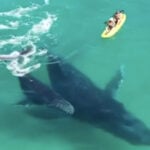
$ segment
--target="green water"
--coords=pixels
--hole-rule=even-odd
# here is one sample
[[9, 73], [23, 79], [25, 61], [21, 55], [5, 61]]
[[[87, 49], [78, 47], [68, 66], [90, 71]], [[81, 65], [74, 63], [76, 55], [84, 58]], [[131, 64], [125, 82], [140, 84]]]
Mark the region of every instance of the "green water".
[[[150, 127], [149, 111], [150, 101], [150, 73], [149, 69], [150, 62], [149, 58], [150, 54], [150, 36], [149, 32], [150, 21], [149, 17], [150, 11], [149, 7], [150, 3], [149, 1], [133, 0], [120, 1], [116, 0], [112, 1], [106, 0], [96, 0], [92, 1], [84, 0], [80, 1], [66, 0], [50, 0], [49, 5], [46, 5], [35, 11], [30, 13], [31, 18], [21, 18], [21, 22], [31, 22], [35, 23], [39, 21], [44, 15], [44, 11], [57, 15], [57, 20], [53, 25], [49, 32], [49, 36], [40, 36], [40, 40], [35, 43], [39, 46], [44, 47], [66, 58], [71, 63], [88, 76], [94, 83], [103, 88], [115, 73], [122, 63], [125, 67], [125, 81], [118, 93], [117, 99], [122, 102], [128, 110], [139, 118]], [[19, 100], [23, 99], [23, 95], [21, 91], [16, 77], [12, 76], [10, 72], [1, 64], [0, 78], [1, 76], [0, 87], [0, 145], [2, 150], [14, 150], [18, 149], [25, 150], [113, 150], [111, 149], [120, 150], [148, 150], [150, 146], [136, 146], [129, 144], [123, 140], [113, 136], [107, 132], [76, 120], [72, 119], [42, 119], [34, 117], [25, 112], [24, 108], [12, 105]], [[103, 39], [99, 37], [104, 28], [104, 23], [116, 9], [124, 9], [127, 15], [127, 20], [122, 29], [111, 39]], [[20, 7], [28, 7], [34, 4], [44, 5], [44, 1], [38, 0], [23, 1], [17, 0], [1, 0], [2, 5], [0, 7], [1, 12], [9, 11]], [[6, 39], [13, 35], [19, 36], [25, 34], [30, 25], [28, 26], [14, 30], [0, 30], [0, 40]], [[46, 70], [44, 64], [41, 68], [32, 73], [44, 82], [48, 84], [48, 79]], [[22, 45], [12, 46], [14, 45], [7, 45], [1, 48], [1, 53], [8, 52], [12, 52], [16, 48], [22, 47]], [[8, 20], [18, 20], [11, 17], [0, 16], [0, 24]]]

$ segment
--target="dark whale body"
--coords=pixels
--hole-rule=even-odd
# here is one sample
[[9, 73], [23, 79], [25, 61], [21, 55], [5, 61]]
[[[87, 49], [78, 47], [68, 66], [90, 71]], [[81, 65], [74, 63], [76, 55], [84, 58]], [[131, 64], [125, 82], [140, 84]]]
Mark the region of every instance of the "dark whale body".
[[[114, 97], [114, 92], [118, 89], [119, 85], [122, 80], [122, 70], [119, 70], [114, 77], [108, 84], [105, 89], [101, 89], [96, 86], [91, 80], [78, 70], [76, 68], [57, 57], [50, 57], [49, 62], [47, 68], [52, 85], [54, 89], [72, 104], [75, 110], [74, 114], [72, 116], [76, 118], [89, 123], [98, 127], [102, 128], [115, 135], [133, 144], [141, 144], [150, 145], [150, 129], [146, 127], [144, 123], [129, 112], [125, 108], [122, 103], [118, 102]], [[53, 61], [56, 63], [51, 63]]]
[[42, 83], [42, 82], [38, 80], [34, 77], [28, 74], [29, 75], [27, 75], [23, 77], [18, 77], [21, 89], [22, 89], [24, 94], [24, 95], [28, 98], [24, 100], [17, 103], [17, 104], [26, 105], [44, 105], [50, 108], [53, 108], [58, 109], [68, 114], [70, 114], [74, 113], [74, 109], [72, 105], [67, 101], [59, 94], [52, 89], [51, 89], [46, 85]]

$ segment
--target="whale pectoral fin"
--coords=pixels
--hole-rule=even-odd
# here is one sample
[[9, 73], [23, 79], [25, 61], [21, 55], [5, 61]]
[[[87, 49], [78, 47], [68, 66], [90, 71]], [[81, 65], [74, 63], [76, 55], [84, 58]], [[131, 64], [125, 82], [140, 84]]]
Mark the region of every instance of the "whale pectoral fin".
[[116, 93], [116, 92], [119, 88], [122, 83], [123, 83], [124, 71], [124, 66], [122, 65], [118, 71], [117, 71], [115, 75], [106, 86], [105, 89], [106, 93], [112, 97], [115, 97]]
[[31, 102], [25, 99], [25, 100], [20, 101], [15, 104], [18, 105], [22, 105], [26, 107], [30, 106], [31, 104]]
[[55, 99], [53, 102], [48, 105], [48, 107], [54, 107], [60, 109], [62, 111], [63, 111], [68, 114], [72, 115], [74, 112], [75, 111], [73, 105], [67, 101], [63, 99]]

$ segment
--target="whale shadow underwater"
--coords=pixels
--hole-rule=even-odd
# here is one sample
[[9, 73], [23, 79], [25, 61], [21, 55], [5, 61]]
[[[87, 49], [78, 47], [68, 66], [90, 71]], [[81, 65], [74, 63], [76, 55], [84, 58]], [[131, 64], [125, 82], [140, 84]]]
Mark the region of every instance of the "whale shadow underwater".
[[29, 74], [23, 77], [18, 77], [21, 88], [27, 99], [19, 102], [17, 104], [28, 105], [32, 104], [37, 105], [45, 105], [49, 108], [53, 107], [54, 109], [63, 111], [68, 115], [79, 120], [86, 122], [96, 127], [101, 128], [111, 133], [116, 136], [121, 138], [132, 144], [139, 145], [150, 145], [150, 130], [144, 123], [129, 112], [125, 108], [123, 104], [116, 100], [115, 95], [116, 92], [123, 80], [123, 72], [122, 67], [117, 71], [115, 75], [106, 86], [104, 90], [98, 87], [85, 75], [75, 68], [75, 67], [56, 56], [50, 55], [49, 60], [47, 67], [49, 77], [51, 81], [52, 88], [49, 87]]

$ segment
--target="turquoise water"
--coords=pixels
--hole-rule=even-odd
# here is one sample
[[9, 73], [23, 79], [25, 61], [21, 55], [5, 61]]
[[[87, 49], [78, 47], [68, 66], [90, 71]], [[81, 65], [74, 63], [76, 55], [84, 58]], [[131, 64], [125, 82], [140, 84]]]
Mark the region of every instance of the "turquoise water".
[[[118, 93], [117, 99], [122, 102], [128, 110], [134, 114], [150, 127], [149, 111], [150, 101], [150, 74], [149, 67], [150, 63], [149, 59], [150, 53], [150, 38], [149, 29], [150, 23], [149, 18], [150, 8], [149, 10], [150, 1], [137, 1], [133, 0], [119, 1], [100, 0], [90, 1], [84, 0], [80, 1], [78, 0], [74, 1], [66, 0], [62, 1], [54, 0], [47, 1], [35, 0], [26, 1], [14, 0], [1, 0], [0, 11], [0, 24], [11, 28], [8, 29], [0, 28], [0, 50], [2, 54], [11, 52], [15, 50], [19, 50], [28, 44], [29, 41], [34, 43], [38, 47], [43, 47], [64, 57], [71, 63], [88, 76], [94, 83], [103, 88], [115, 73], [121, 64], [125, 66], [125, 78], [124, 83]], [[129, 144], [123, 140], [113, 136], [107, 132], [82, 122], [72, 119], [65, 118], [57, 119], [43, 119], [31, 116], [26, 112], [24, 108], [12, 105], [19, 100], [23, 99], [23, 95], [20, 89], [17, 78], [13, 76], [2, 63], [0, 75], [1, 77], [0, 88], [1, 92], [0, 97], [0, 141], [1, 149], [6, 150], [14, 149], [31, 150], [91, 150], [109, 150], [113, 149], [132, 150], [147, 150], [150, 146], [136, 146]], [[116, 9], [124, 9], [127, 15], [127, 20], [122, 29], [112, 39], [101, 39], [100, 35], [104, 28], [104, 23]], [[47, 32], [42, 30], [39, 34], [33, 33], [34, 38], [29, 37], [29, 31], [33, 31], [33, 26], [37, 24], [42, 20], [48, 18], [47, 15], [54, 15], [56, 19]], [[45, 57], [44, 60], [40, 59], [42, 67], [32, 73], [47, 84], [49, 82], [45, 68]], [[20, 8], [29, 8], [28, 11], [20, 14]], [[20, 15], [12, 13], [7, 13], [15, 9]], [[15, 38], [16, 44], [9, 39]], [[14, 22], [13, 26], [10, 22]], [[20, 37], [24, 37], [22, 41]]]

